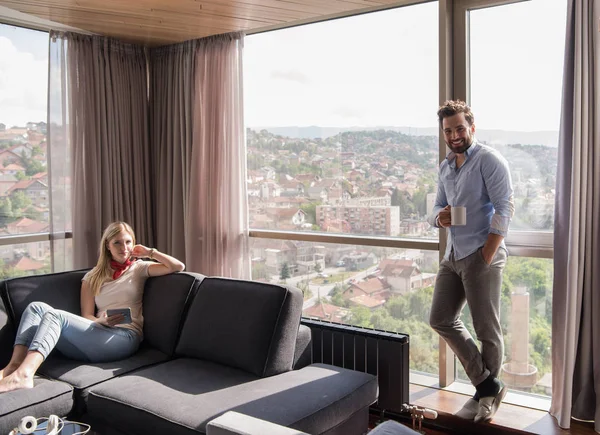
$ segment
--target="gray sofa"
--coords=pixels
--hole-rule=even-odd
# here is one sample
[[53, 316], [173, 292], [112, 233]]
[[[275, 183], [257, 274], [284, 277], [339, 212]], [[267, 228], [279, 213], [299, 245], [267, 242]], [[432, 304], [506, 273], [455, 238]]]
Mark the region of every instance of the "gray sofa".
[[[307, 433], [277, 425], [273, 423], [258, 419], [233, 411], [229, 411], [210, 421], [207, 426], [207, 435], [309, 435]], [[388, 420], [378, 425], [369, 432], [369, 435], [419, 435], [419, 432], [392, 420]]]
[[[109, 363], [92, 364], [69, 360], [55, 351], [41, 367], [33, 389], [3, 394], [0, 403], [0, 433], [8, 433], [25, 414], [39, 417], [53, 414], [91, 423], [93, 428], [103, 434], [205, 434], [209, 422], [229, 410], [311, 434], [362, 434], [366, 432], [369, 406], [377, 399], [377, 378], [371, 375], [322, 364], [310, 364], [310, 329], [299, 325], [303, 301], [301, 292], [295, 288], [249, 281], [209, 277], [188, 272], [147, 279], [144, 296], [144, 340], [138, 352], [128, 359]], [[5, 364], [10, 356], [15, 330], [23, 311], [31, 301], [45, 301], [56, 308], [79, 313], [80, 282], [85, 270], [10, 279], [0, 283], [0, 363]]]

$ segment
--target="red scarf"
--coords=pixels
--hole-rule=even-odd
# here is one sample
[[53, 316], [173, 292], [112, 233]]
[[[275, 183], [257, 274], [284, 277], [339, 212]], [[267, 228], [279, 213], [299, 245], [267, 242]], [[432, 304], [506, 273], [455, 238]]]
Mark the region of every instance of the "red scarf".
[[123, 263], [120, 263], [114, 260], [111, 260], [110, 264], [111, 268], [114, 270], [113, 276], [113, 280], [115, 280], [119, 278], [124, 272], [133, 262], [132, 260], [128, 259]]

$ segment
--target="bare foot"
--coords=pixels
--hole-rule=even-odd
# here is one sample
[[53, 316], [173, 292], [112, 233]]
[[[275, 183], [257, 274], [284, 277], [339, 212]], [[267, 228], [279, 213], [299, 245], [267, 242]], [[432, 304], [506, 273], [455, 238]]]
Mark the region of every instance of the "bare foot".
[[6, 377], [13, 373], [14, 371], [18, 369], [18, 366], [13, 366], [9, 364], [4, 369], [0, 370], [0, 380], [1, 380]]
[[0, 393], [3, 393], [20, 389], [29, 388], [33, 388], [34, 384], [33, 380], [33, 376], [27, 376], [23, 375], [18, 371], [14, 371], [13, 373], [7, 376], [0, 381]]

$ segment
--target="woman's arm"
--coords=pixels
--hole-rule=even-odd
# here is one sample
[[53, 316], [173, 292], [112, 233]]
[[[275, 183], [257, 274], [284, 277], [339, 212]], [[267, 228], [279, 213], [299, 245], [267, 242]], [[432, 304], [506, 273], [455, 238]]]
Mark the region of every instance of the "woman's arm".
[[148, 276], [160, 276], [176, 272], [182, 272], [185, 268], [185, 264], [173, 257], [163, 253], [155, 249], [151, 249], [141, 245], [136, 245], [133, 249], [132, 254], [134, 257], [149, 258], [158, 261], [158, 263], [149, 265], [148, 268]]

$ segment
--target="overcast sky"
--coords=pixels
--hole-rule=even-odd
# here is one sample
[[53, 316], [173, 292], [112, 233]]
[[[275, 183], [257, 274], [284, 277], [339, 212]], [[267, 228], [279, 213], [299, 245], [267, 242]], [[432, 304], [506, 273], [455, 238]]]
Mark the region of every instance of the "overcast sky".
[[[438, 102], [438, 2], [416, 5], [315, 24], [248, 36], [245, 41], [244, 62], [245, 118], [247, 126], [392, 126], [437, 127], [436, 113]], [[478, 128], [530, 131], [543, 130], [558, 130], [564, 46], [566, 0], [535, 0], [471, 12], [472, 104]]]
[[38, 122], [47, 120], [48, 41], [48, 33], [35, 31], [0, 24], [0, 121], [9, 127], [14, 125], [25, 126], [26, 122]]
[[[248, 36], [245, 40], [244, 61], [245, 118], [247, 126], [394, 126], [437, 127], [436, 112], [438, 101], [438, 2], [423, 4]], [[472, 104], [478, 128], [531, 131], [558, 129], [560, 107], [566, 0], [534, 0], [471, 12]], [[48, 43], [48, 34], [0, 24], [0, 122], [10, 126], [46, 120]]]

